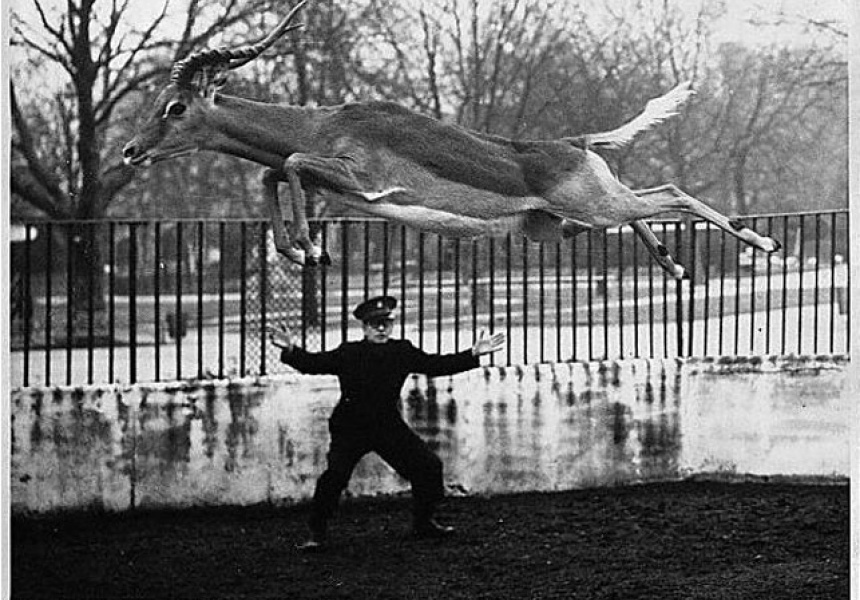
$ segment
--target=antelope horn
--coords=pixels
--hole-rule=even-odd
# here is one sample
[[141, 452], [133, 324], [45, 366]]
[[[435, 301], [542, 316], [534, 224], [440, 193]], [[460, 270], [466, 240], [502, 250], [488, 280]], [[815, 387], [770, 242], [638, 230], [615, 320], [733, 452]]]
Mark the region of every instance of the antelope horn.
[[275, 29], [259, 42], [232, 49], [222, 48], [197, 52], [175, 64], [171, 73], [171, 81], [181, 85], [188, 85], [202, 67], [218, 67], [228, 69], [233, 69], [248, 63], [260, 55], [284, 34], [289, 31], [301, 28], [302, 24], [290, 25], [290, 23], [300, 9], [306, 4], [308, 0], [301, 0], [278, 25]]

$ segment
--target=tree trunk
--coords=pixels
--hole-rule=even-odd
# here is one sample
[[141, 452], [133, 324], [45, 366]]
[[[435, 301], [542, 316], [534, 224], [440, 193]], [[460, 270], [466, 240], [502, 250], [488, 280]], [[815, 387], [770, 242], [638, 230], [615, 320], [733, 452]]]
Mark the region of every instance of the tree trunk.
[[74, 340], [88, 341], [91, 327], [94, 341], [106, 334], [107, 324], [105, 288], [105, 277], [103, 259], [103, 244], [98, 226], [93, 223], [74, 223], [67, 233], [67, 269], [70, 269], [71, 281], [69, 288], [73, 319]]

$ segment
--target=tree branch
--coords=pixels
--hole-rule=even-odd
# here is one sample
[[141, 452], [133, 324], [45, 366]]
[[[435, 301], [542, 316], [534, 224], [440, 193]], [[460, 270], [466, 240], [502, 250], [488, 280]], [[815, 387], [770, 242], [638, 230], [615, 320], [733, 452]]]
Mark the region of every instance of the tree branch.
[[18, 147], [26, 162], [28, 168], [32, 175], [41, 185], [44, 191], [51, 199], [52, 203], [58, 206], [65, 204], [66, 198], [62, 191], [55, 175], [46, 169], [37, 155], [31, 133], [27, 123], [20, 109], [14, 87], [11, 85], [10, 96], [11, 113], [13, 123], [18, 136]]
[[28, 203], [44, 212], [50, 217], [56, 219], [68, 218], [70, 215], [64, 212], [55, 202], [53, 197], [45, 188], [26, 168], [20, 167], [10, 169], [10, 192], [19, 196]]
[[136, 76], [125, 80], [122, 86], [114, 89], [112, 94], [108, 97], [104, 97], [97, 103], [95, 108], [96, 114], [96, 122], [98, 126], [103, 126], [108, 123], [116, 106], [127, 96], [149, 80], [161, 75], [166, 74], [170, 72], [170, 67], [166, 66], [157, 66], [142, 72]]
[[65, 36], [65, 30], [63, 24], [58, 28], [52, 26], [48, 20], [40, 1], [41, 0], [33, 0], [34, 5], [38, 12], [44, 29], [61, 44], [67, 53], [71, 54], [72, 48]]
[[99, 215], [106, 210], [108, 205], [118, 192], [128, 185], [134, 180], [135, 168], [120, 162], [112, 165], [103, 171], [101, 176], [102, 186], [100, 204], [96, 211]]

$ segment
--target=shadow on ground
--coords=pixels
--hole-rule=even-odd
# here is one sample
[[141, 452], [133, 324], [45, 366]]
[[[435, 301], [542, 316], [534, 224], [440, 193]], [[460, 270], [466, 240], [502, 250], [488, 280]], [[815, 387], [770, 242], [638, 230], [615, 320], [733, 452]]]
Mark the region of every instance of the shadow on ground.
[[452, 498], [445, 503], [444, 520], [459, 529], [455, 538], [444, 541], [413, 539], [409, 534], [410, 504], [406, 498], [345, 501], [332, 530], [332, 547], [325, 554], [304, 555], [293, 548], [304, 536], [305, 507], [276, 508], [265, 506], [12, 519], [11, 579], [13, 598], [392, 598], [586, 598], [653, 599], [692, 598], [847, 598], [849, 593], [849, 486], [685, 482], [552, 493], [534, 493], [487, 498]]

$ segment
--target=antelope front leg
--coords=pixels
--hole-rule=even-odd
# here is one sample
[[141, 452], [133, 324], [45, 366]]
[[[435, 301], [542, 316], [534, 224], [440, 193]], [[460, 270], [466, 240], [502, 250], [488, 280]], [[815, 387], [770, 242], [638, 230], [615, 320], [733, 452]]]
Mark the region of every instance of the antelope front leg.
[[[329, 267], [332, 263], [330, 256], [326, 250], [321, 246], [319, 238], [319, 231], [313, 236], [310, 235], [310, 229], [308, 225], [308, 236], [311, 240], [312, 249], [309, 255], [307, 264], [311, 266], [318, 264]], [[295, 211], [301, 210], [304, 216], [303, 221], [307, 224], [307, 206], [313, 207], [313, 202], [317, 192], [316, 186], [309, 185], [302, 188], [305, 192], [305, 205], [300, 208], [298, 204], [293, 206]], [[297, 223], [300, 217], [293, 215]], [[323, 214], [325, 211], [325, 205], [323, 205]]]
[[646, 222], [639, 220], [630, 223], [631, 227], [639, 236], [650, 253], [661, 267], [673, 277], [678, 280], [688, 279], [689, 275], [684, 268], [676, 263], [666, 247], [656, 236]]
[[[665, 212], [681, 211], [690, 213], [700, 217], [712, 223], [730, 234], [760, 250], [770, 253], [778, 251], [781, 247], [780, 243], [772, 238], [760, 235], [744, 225], [741, 220], [736, 218], [730, 219], [698, 200], [688, 195], [672, 184], [668, 184], [654, 188], [632, 191], [636, 196], [642, 198], [647, 198], [656, 210], [650, 216]], [[655, 195], [657, 198], [648, 198]]]
[[276, 169], [267, 169], [263, 175], [263, 181], [266, 203], [272, 224], [275, 247], [278, 253], [298, 264], [304, 264], [304, 257], [301, 252], [292, 246], [285, 224], [285, 214], [292, 214], [285, 209], [280, 200], [277, 188], [279, 181], [283, 180], [283, 174]]
[[353, 170], [357, 168], [357, 161], [347, 156], [327, 157], [310, 154], [297, 153], [290, 156], [285, 163], [285, 169], [288, 173], [291, 169], [298, 174], [305, 173], [313, 176], [314, 180], [320, 182], [320, 187], [326, 187], [341, 193], [358, 196], [369, 202], [374, 202], [396, 193], [408, 191], [404, 187], [394, 186], [383, 189], [367, 189], [359, 180]]
[[310, 235], [310, 230], [307, 218], [307, 200], [299, 172], [302, 167], [302, 157], [307, 155], [295, 154], [286, 160], [284, 169], [290, 189], [293, 218], [293, 232], [295, 236], [295, 243], [303, 252], [303, 264], [310, 266], [318, 265], [318, 260], [322, 254], [322, 249], [313, 244]]

